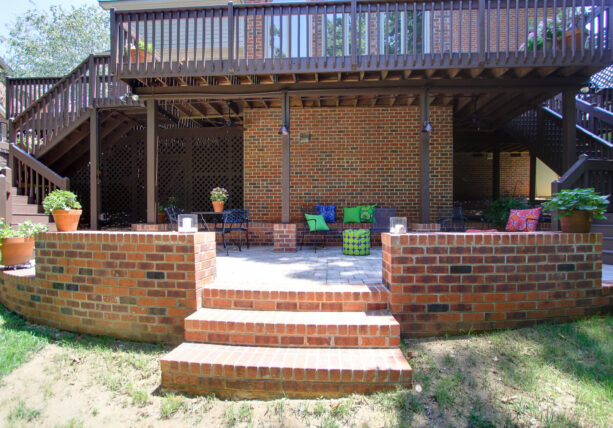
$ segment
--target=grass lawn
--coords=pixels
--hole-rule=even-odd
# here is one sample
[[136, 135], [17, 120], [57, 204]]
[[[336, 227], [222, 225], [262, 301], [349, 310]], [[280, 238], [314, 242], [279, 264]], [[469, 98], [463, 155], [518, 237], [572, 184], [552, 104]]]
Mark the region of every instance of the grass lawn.
[[26, 323], [0, 306], [0, 426], [38, 426], [61, 427], [100, 426], [259, 426], [368, 427], [422, 426], [522, 426], [565, 427], [569, 426], [608, 427], [613, 419], [613, 317], [596, 317], [572, 323], [554, 325], [548, 324], [526, 329], [456, 337], [405, 341], [404, 347], [414, 371], [414, 388], [369, 396], [356, 395], [342, 399], [249, 401], [223, 401], [211, 396], [193, 397], [180, 394], [166, 394], [159, 390], [159, 357], [171, 348], [63, 332]]

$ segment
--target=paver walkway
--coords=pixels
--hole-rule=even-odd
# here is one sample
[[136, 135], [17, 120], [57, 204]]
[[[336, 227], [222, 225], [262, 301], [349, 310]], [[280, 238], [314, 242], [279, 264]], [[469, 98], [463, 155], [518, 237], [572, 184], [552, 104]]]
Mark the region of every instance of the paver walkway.
[[304, 249], [295, 253], [274, 253], [272, 247], [252, 247], [239, 252], [233, 248], [227, 257], [225, 251], [218, 251], [217, 258], [217, 284], [284, 285], [298, 285], [330, 284], [369, 285], [382, 283], [381, 248], [372, 248], [370, 256], [347, 256], [342, 254], [341, 247], [330, 247], [320, 250]]

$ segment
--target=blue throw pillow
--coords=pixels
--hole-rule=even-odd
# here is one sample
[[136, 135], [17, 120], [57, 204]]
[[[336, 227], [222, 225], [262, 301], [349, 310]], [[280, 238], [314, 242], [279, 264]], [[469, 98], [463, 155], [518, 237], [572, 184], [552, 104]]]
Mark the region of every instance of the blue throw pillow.
[[323, 216], [324, 219], [326, 223], [336, 223], [335, 215], [336, 205], [316, 205], [316, 210], [317, 214]]

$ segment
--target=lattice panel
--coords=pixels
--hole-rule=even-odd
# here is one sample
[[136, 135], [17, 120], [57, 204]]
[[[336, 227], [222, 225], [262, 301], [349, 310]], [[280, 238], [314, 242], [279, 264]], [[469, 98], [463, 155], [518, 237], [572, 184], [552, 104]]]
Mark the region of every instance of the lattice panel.
[[[212, 210], [209, 193], [213, 187], [220, 186], [228, 189], [231, 195], [227, 208], [239, 208], [243, 206], [243, 142], [242, 133], [233, 130], [229, 133], [214, 136], [206, 135], [210, 130], [181, 129], [173, 131], [173, 137], [160, 137], [158, 141], [158, 197], [160, 202], [165, 204], [170, 196], [177, 198], [177, 206], [187, 211], [204, 211]], [[108, 225], [117, 226], [146, 221], [146, 202], [145, 135], [143, 131], [136, 131], [102, 148], [100, 164], [101, 172], [101, 211], [111, 219]], [[89, 166], [85, 166], [71, 177], [71, 189], [77, 193], [86, 211], [89, 207]], [[84, 218], [89, 219], [89, 214], [84, 213]]]
[[79, 202], [81, 203], [83, 211], [80, 222], [82, 224], [89, 224], [89, 218], [90, 197], [89, 193], [90, 187], [89, 178], [90, 176], [88, 163], [85, 166], [74, 173], [70, 178], [70, 190], [76, 194]]

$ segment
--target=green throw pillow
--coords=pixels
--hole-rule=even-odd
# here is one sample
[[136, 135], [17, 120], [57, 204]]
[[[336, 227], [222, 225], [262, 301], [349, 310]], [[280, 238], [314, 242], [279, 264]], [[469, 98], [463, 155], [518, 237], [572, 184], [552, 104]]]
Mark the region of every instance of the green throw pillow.
[[360, 210], [360, 219], [362, 223], [372, 223], [374, 218], [374, 208], [376, 207], [376, 203], [372, 205], [365, 205], [359, 206]]
[[354, 207], [348, 208], [344, 208], [344, 214], [343, 223], [359, 223], [361, 222], [360, 217], [360, 212], [361, 208], [358, 206]]
[[326, 231], [330, 230], [324, 219], [322, 215], [317, 215], [305, 214], [305, 219], [306, 217], [310, 232], [317, 231]]

